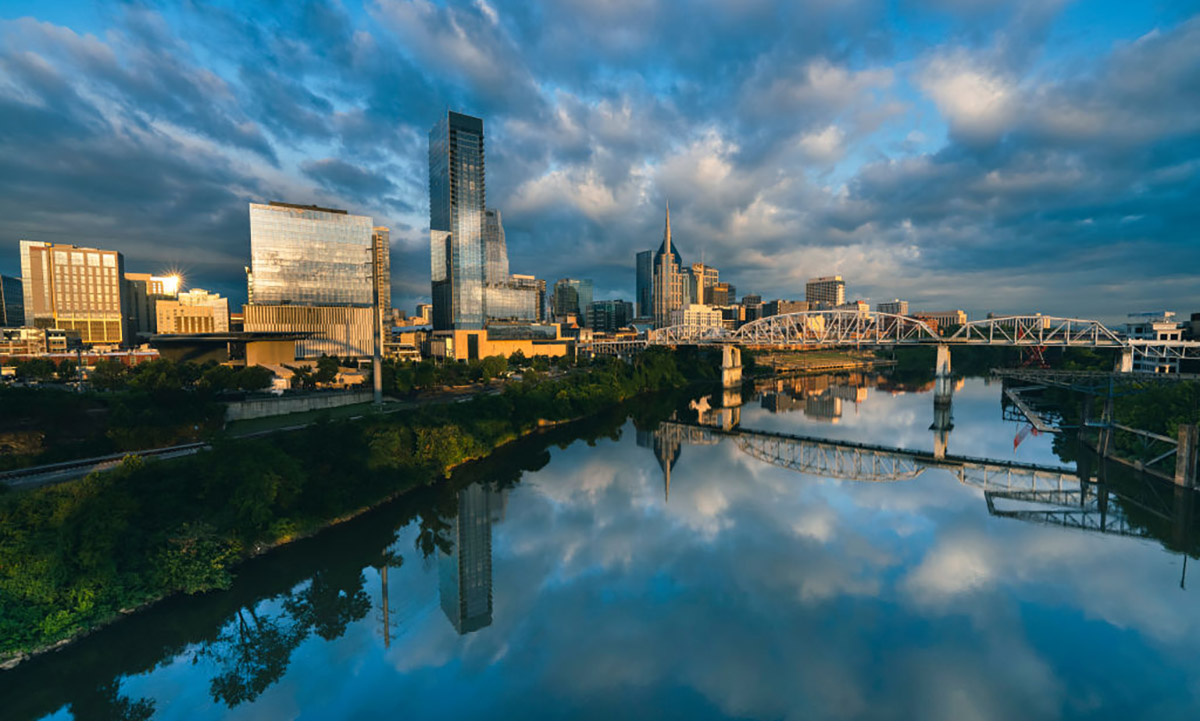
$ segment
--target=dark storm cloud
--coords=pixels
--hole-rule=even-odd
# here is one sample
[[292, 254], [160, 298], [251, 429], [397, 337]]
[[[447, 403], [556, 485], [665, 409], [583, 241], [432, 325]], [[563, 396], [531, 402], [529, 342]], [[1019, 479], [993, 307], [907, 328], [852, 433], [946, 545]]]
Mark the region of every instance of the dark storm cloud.
[[[446, 108], [482, 115], [488, 131], [488, 204], [503, 209], [513, 269], [546, 277], [591, 276], [599, 297], [632, 296], [634, 252], [658, 245], [667, 200], [684, 259], [714, 263], [741, 291], [800, 298], [806, 277], [833, 272], [846, 274], [852, 295], [999, 310], [1118, 314], [1141, 302], [1187, 310], [1200, 299], [1193, 269], [1200, 260], [1195, 203], [1200, 153], [1200, 21], [1173, 14], [1139, 31], [1119, 28], [1099, 51], [1069, 52], [1080, 28], [1061, 28], [1070, 4], [1038, 2], [845, 2], [526, 2], [371, 0], [364, 2], [269, 2], [256, 13], [232, 2], [131, 4], [106, 12], [103, 28], [64, 27], [30, 18], [4, 21], [0, 33], [0, 175], [5, 181], [2, 270], [16, 271], [15, 240], [25, 236], [106, 244], [126, 251], [130, 267], [187, 262], [193, 280], [243, 297], [241, 272], [248, 250], [247, 201], [270, 199], [327, 203], [359, 211], [392, 228], [396, 302], [407, 307], [428, 294], [426, 131]], [[1130, 273], [1160, 279], [1160, 298], [1131, 290]]]

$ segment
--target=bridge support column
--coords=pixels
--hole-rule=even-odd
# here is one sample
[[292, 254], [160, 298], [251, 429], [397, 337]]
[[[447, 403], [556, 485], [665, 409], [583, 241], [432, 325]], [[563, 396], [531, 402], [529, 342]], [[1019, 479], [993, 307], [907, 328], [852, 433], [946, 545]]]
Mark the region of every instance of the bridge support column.
[[935, 370], [934, 403], [934, 418], [930, 428], [934, 433], [934, 454], [936, 459], [943, 460], [947, 452], [949, 433], [953, 429], [952, 411], [953, 383], [950, 370], [950, 355], [949, 346], [939, 345], [937, 349], [937, 356]]
[[948, 345], [938, 345], [936, 349], [935, 376], [939, 378], [944, 377], [949, 377], [951, 374], [951, 369], [950, 350]]
[[1187, 488], [1195, 488], [1197, 484], [1197, 457], [1198, 441], [1200, 441], [1200, 429], [1195, 425], [1181, 425], [1178, 429], [1178, 445], [1176, 453], [1176, 467], [1173, 481], [1179, 486]]
[[1121, 353], [1117, 360], [1116, 372], [1125, 373], [1133, 372], [1133, 367], [1134, 351], [1129, 346], [1121, 349]]
[[742, 382], [742, 372], [741, 351], [739, 347], [731, 345], [726, 345], [722, 347], [722, 384], [724, 388], [733, 388], [740, 387]]

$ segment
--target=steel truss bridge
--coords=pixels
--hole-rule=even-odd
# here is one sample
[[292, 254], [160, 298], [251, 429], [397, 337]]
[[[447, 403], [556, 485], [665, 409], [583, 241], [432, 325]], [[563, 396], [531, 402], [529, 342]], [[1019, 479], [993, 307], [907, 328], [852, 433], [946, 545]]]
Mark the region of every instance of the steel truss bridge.
[[815, 477], [857, 482], [886, 483], [914, 480], [931, 468], [948, 472], [961, 483], [982, 490], [990, 515], [1104, 533], [1149, 538], [1154, 535], [1142, 526], [1131, 523], [1125, 513], [1125, 504], [1132, 504], [1163, 520], [1172, 520], [1169, 503], [1157, 509], [1122, 496], [1119, 503], [1110, 503], [1115, 495], [1106, 487], [1081, 476], [1077, 471], [1068, 468], [948, 455], [940, 459], [932, 453], [828, 439], [740, 429], [729, 430], [668, 420], [657, 431], [677, 443], [708, 445], [727, 437], [742, 451], [765, 463]]
[[878, 312], [845, 310], [799, 312], [772, 316], [748, 323], [735, 331], [719, 326], [676, 325], [650, 331], [645, 340], [599, 341], [581, 344], [581, 350], [595, 354], [623, 355], [654, 345], [735, 345], [756, 348], [882, 347], [908, 345], [979, 345], [1047, 348], [1062, 347], [1110, 348], [1131, 352], [1136, 358], [1160, 362], [1200, 358], [1200, 341], [1157, 341], [1130, 339], [1097, 321], [1037, 315], [999, 317], [967, 322], [951, 335], [941, 336], [927, 323], [911, 317]]

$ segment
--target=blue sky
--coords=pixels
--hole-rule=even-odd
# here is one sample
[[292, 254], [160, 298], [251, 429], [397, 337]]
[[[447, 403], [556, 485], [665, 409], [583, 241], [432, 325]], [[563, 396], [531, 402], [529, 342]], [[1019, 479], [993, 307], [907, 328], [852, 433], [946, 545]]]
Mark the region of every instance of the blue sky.
[[183, 267], [191, 285], [222, 291], [241, 303], [249, 248], [247, 203], [271, 199], [342, 206], [393, 228], [394, 302], [406, 307], [428, 297], [427, 130], [447, 107], [484, 117], [488, 139], [488, 202], [503, 211], [514, 272], [594, 278], [597, 297], [633, 297], [634, 253], [659, 244], [664, 204], [671, 200], [674, 237], [688, 262], [704, 257], [743, 293], [801, 299], [806, 277], [844, 274], [850, 295], [874, 301], [905, 297], [917, 308], [1039, 312], [1115, 319], [1135, 310], [1200, 311], [1198, 176], [1200, 169], [1200, 3], [925, 0], [679, 2], [619, 0], [433, 3], [421, 1], [47, 3], [0, 1], [0, 244], [0, 272], [16, 274], [21, 237], [122, 249], [130, 271]]

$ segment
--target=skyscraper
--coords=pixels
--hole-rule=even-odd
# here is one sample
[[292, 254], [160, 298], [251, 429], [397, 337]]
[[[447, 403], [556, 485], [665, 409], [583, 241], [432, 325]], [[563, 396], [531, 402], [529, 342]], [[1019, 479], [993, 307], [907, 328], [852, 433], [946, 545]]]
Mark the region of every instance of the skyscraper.
[[669, 208], [668, 204], [666, 211], [666, 216], [663, 240], [654, 260], [653, 316], [655, 328], [670, 326], [671, 312], [683, 308], [686, 293], [685, 286], [685, 277], [682, 271], [682, 262], [672, 242]]
[[719, 272], [717, 268], [701, 263], [692, 263], [688, 280], [690, 287], [690, 299], [693, 304], [724, 305], [727, 303], [715, 303], [712, 298], [712, 288], [719, 283]]
[[24, 296], [22, 280], [0, 274], [0, 327], [19, 327], [25, 325], [24, 308]]
[[637, 253], [636, 258], [636, 314], [638, 318], [648, 318], [652, 316], [653, 300], [653, 283], [654, 251], [648, 250]]
[[484, 251], [485, 259], [484, 282], [490, 285], [502, 284], [507, 282], [510, 275], [505, 236], [500, 211], [493, 209], [486, 209], [484, 216]]
[[34, 241], [20, 240], [20, 249], [23, 285], [25, 324], [45, 329], [55, 329], [79, 332], [82, 342], [88, 344], [121, 344], [125, 339], [125, 320], [122, 304], [123, 257], [120, 252]]
[[144, 338], [157, 333], [157, 302], [161, 300], [174, 300], [178, 296], [180, 280], [177, 276], [156, 276], [146, 273], [125, 273], [123, 286], [124, 306], [128, 331], [130, 338], [139, 337]]
[[429, 163], [431, 268], [434, 330], [482, 329], [485, 323], [484, 278], [485, 272], [484, 225], [485, 204], [484, 132], [482, 119], [449, 111], [429, 132]]
[[372, 218], [348, 214], [345, 210], [273, 202], [268, 205], [250, 204], [251, 271], [248, 275], [248, 293], [252, 302], [245, 307], [245, 331], [311, 333], [311, 337], [297, 343], [297, 353], [301, 358], [329, 355], [368, 357], [372, 354], [374, 333], [373, 280], [376, 257]]
[[554, 315], [558, 317], [573, 314], [577, 316], [579, 324], [583, 326], [587, 325], [586, 313], [593, 300], [593, 282], [589, 279], [581, 279], [563, 278], [556, 282], [552, 299]]

